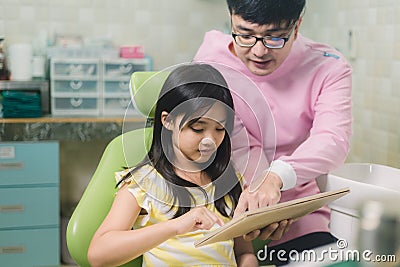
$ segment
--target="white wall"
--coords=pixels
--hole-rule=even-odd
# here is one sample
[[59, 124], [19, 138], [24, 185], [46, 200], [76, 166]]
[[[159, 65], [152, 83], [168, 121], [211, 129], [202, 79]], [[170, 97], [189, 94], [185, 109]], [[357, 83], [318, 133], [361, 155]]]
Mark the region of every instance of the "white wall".
[[31, 42], [40, 31], [45, 30], [51, 39], [56, 34], [79, 34], [86, 38], [101, 38], [106, 37], [111, 38], [115, 45], [124, 45], [129, 44], [145, 46], [145, 51], [154, 58], [154, 65], [156, 69], [161, 69], [177, 63], [190, 61], [193, 57], [202, 40], [205, 31], [215, 28], [224, 30], [229, 25], [228, 12], [224, 0], [0, 0], [0, 36], [4, 35], [8, 43], [19, 41]]
[[354, 162], [370, 162], [387, 165], [399, 168], [400, 164], [400, 15], [400, 0], [308, 0], [308, 6], [302, 30], [303, 34], [316, 40], [332, 44], [350, 57], [348, 46], [348, 31], [353, 30], [356, 35], [356, 44], [355, 58], [350, 61], [354, 69], [353, 83], [354, 119], [354, 131], [350, 154], [347, 161]]

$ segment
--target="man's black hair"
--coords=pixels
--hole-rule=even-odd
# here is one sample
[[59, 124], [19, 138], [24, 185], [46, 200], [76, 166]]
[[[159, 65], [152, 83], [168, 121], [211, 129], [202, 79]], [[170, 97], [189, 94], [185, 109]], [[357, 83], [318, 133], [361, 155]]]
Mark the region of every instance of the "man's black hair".
[[261, 25], [267, 25], [271, 24], [276, 25], [283, 25], [281, 24], [291, 25], [298, 20], [302, 13], [305, 7], [306, 0], [227, 0], [227, 4], [231, 15], [238, 15], [248, 22], [255, 23]]

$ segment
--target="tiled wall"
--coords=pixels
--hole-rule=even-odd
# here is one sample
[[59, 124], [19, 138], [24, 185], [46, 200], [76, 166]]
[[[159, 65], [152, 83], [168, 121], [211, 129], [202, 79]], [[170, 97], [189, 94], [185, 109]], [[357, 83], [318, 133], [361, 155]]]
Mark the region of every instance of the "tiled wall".
[[[400, 1], [394, 0], [308, 0], [308, 6], [301, 31], [305, 35], [316, 40], [332, 44], [348, 56], [354, 68], [353, 94], [354, 104], [354, 132], [348, 162], [370, 162], [400, 167], [400, 15]], [[0, 35], [5, 35], [9, 42], [19, 40], [32, 40], [41, 30], [45, 30], [51, 38], [55, 34], [80, 34], [87, 38], [110, 38], [116, 44], [140, 44], [145, 46], [146, 52], [154, 58], [155, 69], [161, 69], [177, 63], [190, 61], [201, 42], [204, 32], [213, 28], [227, 30], [229, 23], [224, 0], [56, 0], [0, 0]], [[348, 37], [350, 29], [356, 37], [354, 44], [356, 48], [350, 54]]]
[[[308, 0], [308, 6], [302, 30], [303, 34], [320, 41], [332, 44], [343, 52], [349, 58], [354, 70], [353, 82], [354, 118], [354, 130], [350, 154], [348, 158], [348, 162], [369, 162], [388, 165], [399, 168], [400, 164], [400, 15], [400, 1], [396, 0]], [[354, 44], [356, 48], [352, 52], [349, 48], [349, 33], [350, 29], [356, 37]]]
[[154, 65], [156, 69], [162, 69], [178, 63], [190, 61], [193, 57], [202, 40], [205, 31], [213, 28], [224, 29], [229, 25], [228, 13], [224, 0], [90, 0], [0, 0], [0, 36], [5, 34], [7, 42], [25, 41], [32, 41], [40, 32], [47, 31], [50, 40], [56, 34], [80, 34], [86, 39], [110, 38], [115, 45], [125, 45], [129, 44], [145, 46], [145, 51], [154, 58]]

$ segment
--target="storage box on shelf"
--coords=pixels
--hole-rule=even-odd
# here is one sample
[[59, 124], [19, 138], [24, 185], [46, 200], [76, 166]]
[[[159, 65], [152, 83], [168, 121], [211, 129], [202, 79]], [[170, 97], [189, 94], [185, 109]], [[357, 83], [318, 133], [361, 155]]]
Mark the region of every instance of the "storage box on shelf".
[[124, 115], [139, 116], [131, 103], [131, 98], [129, 90], [129, 83], [131, 74], [136, 71], [148, 71], [152, 69], [150, 58], [146, 57], [139, 59], [129, 59], [119, 58], [98, 60], [100, 59], [84, 59], [74, 58], [70, 59], [56, 58], [51, 58], [51, 88], [52, 110], [52, 115], [116, 115], [120, 116]]
[[59, 266], [60, 262], [59, 197], [59, 147], [58, 142], [48, 141], [44, 142], [0, 142], [0, 261], [3, 266]]
[[51, 82], [51, 109], [53, 115], [100, 115], [100, 98], [101, 92], [99, 80], [100, 76], [100, 61], [97, 59], [76, 59], [52, 58], [50, 66]]
[[131, 102], [131, 98], [129, 88], [129, 83], [131, 74], [136, 71], [147, 71], [151, 70], [151, 62], [149, 58], [137, 59], [124, 59], [104, 59], [102, 62], [103, 69], [102, 70], [102, 87], [103, 91], [102, 98], [102, 115], [126, 115], [138, 116], [139, 114], [134, 108]]
[[50, 114], [49, 81], [45, 80], [19, 81], [5, 80], [0, 80], [0, 92], [5, 91], [26, 92], [24, 91], [32, 92], [36, 92], [40, 93], [41, 104], [42, 114], [46, 115]]

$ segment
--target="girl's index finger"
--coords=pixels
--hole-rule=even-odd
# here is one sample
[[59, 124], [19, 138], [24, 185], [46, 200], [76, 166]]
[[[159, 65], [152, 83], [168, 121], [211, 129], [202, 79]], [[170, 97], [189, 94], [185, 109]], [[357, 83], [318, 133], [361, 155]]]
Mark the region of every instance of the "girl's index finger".
[[210, 217], [214, 219], [215, 223], [219, 225], [220, 226], [224, 225], [224, 222], [223, 221], [218, 215], [211, 211], [206, 208], [205, 208]]

